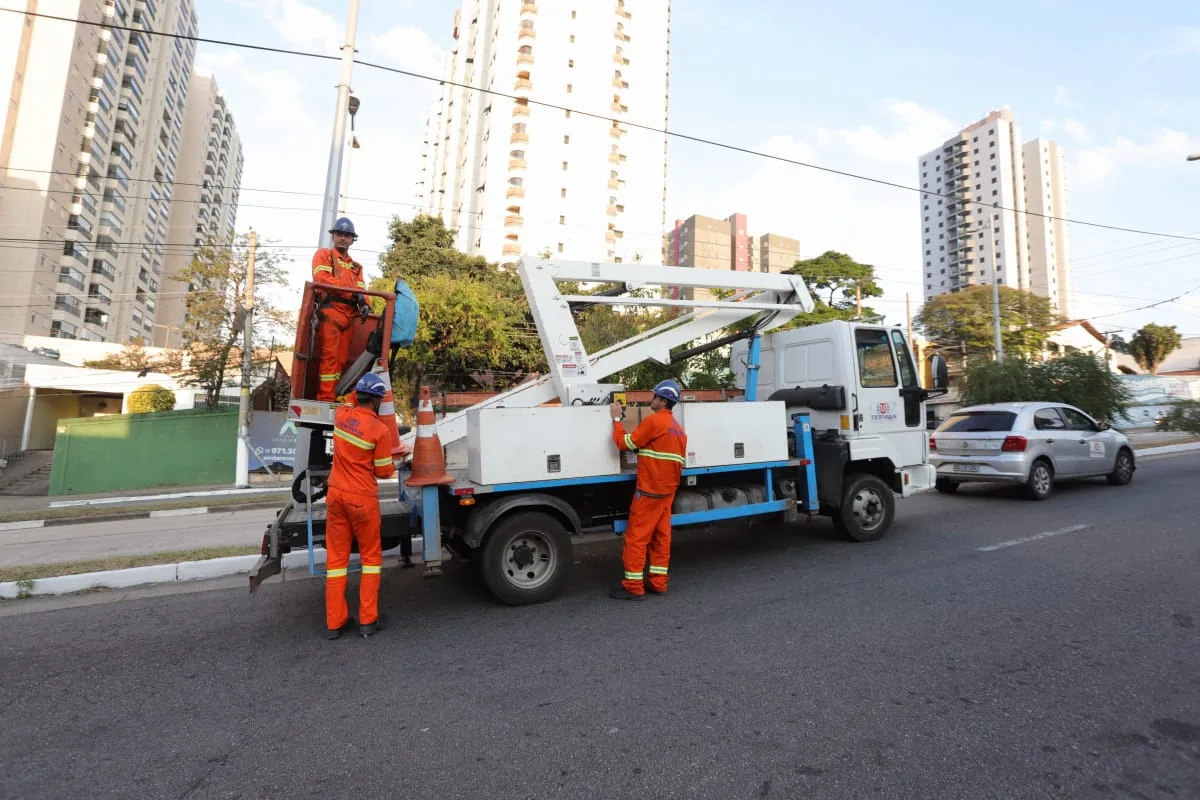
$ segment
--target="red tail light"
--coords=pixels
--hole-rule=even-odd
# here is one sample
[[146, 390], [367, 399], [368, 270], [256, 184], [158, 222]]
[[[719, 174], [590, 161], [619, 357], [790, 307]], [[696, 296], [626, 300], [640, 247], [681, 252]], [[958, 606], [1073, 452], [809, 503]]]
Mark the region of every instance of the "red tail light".
[[1025, 452], [1027, 445], [1027, 439], [1022, 436], [1007, 436], [1004, 441], [1001, 449], [1004, 452]]
[[937, 451], [936, 438], [931, 436], [929, 440], [929, 449], [932, 451]]

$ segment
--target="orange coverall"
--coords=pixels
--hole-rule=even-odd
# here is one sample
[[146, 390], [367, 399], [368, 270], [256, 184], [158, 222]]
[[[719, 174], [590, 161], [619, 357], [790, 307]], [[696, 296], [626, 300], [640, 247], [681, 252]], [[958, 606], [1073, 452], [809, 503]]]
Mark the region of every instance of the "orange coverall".
[[614, 422], [612, 437], [619, 450], [637, 452], [638, 460], [636, 488], [624, 537], [623, 557], [624, 577], [622, 584], [631, 594], [644, 594], [643, 574], [646, 570], [647, 548], [649, 552], [649, 577], [645, 579], [652, 591], [665, 592], [667, 588], [671, 537], [671, 510], [685, 460], [687, 444], [686, 435], [670, 410], [662, 409], [641, 422], [632, 434], [627, 434], [621, 421]]
[[349, 614], [345, 596], [352, 537], [357, 539], [362, 567], [359, 595], [359, 625], [371, 624], [378, 619], [378, 596], [382, 565], [381, 520], [376, 478], [389, 478], [395, 474], [389, 435], [385, 423], [368, 407], [338, 406], [335, 411], [333, 464], [328, 481], [326, 535], [326, 619], [329, 630], [337, 630], [347, 622]]
[[[348, 330], [355, 316], [357, 305], [353, 297], [344, 293], [329, 293], [320, 301], [320, 319], [317, 331], [317, 339], [320, 355], [318, 400], [330, 402], [335, 401], [335, 387], [349, 358], [350, 337]], [[348, 257], [344, 257], [335, 248], [322, 248], [315, 252], [312, 263], [312, 276], [314, 283], [361, 290], [366, 288], [361, 265]]]

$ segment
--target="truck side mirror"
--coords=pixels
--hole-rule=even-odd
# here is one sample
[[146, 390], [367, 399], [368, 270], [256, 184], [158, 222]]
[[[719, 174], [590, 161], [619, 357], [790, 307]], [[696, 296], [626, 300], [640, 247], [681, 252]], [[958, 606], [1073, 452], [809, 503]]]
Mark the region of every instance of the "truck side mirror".
[[930, 360], [930, 365], [933, 378], [933, 388], [938, 389], [946, 389], [948, 386], [948, 364], [945, 358], [939, 354], [934, 354]]

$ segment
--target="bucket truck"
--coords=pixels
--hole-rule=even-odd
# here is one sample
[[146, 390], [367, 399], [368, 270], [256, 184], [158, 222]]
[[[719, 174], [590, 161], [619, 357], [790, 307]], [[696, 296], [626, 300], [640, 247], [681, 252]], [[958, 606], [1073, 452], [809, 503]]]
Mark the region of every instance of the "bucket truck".
[[[549, 260], [525, 257], [516, 264], [546, 358], [549, 373], [436, 422], [452, 485], [407, 487], [402, 474], [398, 493], [382, 500], [385, 547], [407, 537], [420, 538], [426, 575], [438, 575], [444, 555], [478, 561], [483, 579], [496, 599], [515, 606], [554, 598], [568, 579], [574, 543], [624, 532], [637, 466], [612, 445], [609, 402], [623, 400], [625, 387], [604, 379], [647, 360], [669, 364], [673, 349], [707, 340], [683, 355], [731, 345], [733, 370], [744, 401], [691, 403], [686, 392], [674, 412], [688, 436], [688, 452], [671, 518], [674, 529], [749, 517], [785, 525], [825, 514], [846, 537], [863, 543], [881, 538], [892, 524], [897, 499], [933, 487], [936, 472], [930, 464], [923, 403], [945, 386], [945, 362], [935, 355], [933, 389], [924, 389], [906, 335], [897, 327], [841, 321], [790, 329], [786, 324], [815, 306], [803, 279], [793, 275], [713, 271], [658, 265]], [[324, 540], [324, 507], [310, 494], [280, 510], [263, 537], [263, 555], [250, 577], [251, 591], [280, 570], [288, 553], [318, 575], [316, 549]], [[682, 312], [659, 326], [591, 354], [584, 347], [571, 310], [587, 303], [676, 307]], [[716, 294], [680, 292], [681, 297], [625, 295], [643, 286], [717, 290]], [[565, 294], [560, 284], [618, 284], [618, 289], [589, 294]], [[411, 449], [415, 432], [402, 437]], [[712, 338], [736, 325], [735, 333]]]

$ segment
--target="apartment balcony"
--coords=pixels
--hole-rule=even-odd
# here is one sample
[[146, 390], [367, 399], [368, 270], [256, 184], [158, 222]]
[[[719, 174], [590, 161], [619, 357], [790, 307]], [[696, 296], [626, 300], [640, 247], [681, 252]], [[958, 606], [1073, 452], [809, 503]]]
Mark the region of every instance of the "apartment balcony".
[[523, 187], [515, 186], [509, 186], [506, 191], [506, 199], [523, 199], [525, 196], [525, 190]]
[[618, 139], [626, 135], [628, 132], [627, 130], [614, 123], [614, 125], [610, 129], [610, 136], [615, 139]]
[[513, 170], [518, 169], [523, 170], [527, 168], [527, 163], [525, 159], [514, 158], [510, 158], [508, 166], [509, 170]]
[[504, 227], [519, 227], [523, 225], [523, 217], [514, 215], [506, 215], [504, 221]]
[[610, 179], [607, 184], [608, 188], [615, 190], [621, 188], [623, 184], [623, 181], [619, 179]]
[[611, 104], [610, 109], [615, 113], [628, 113], [628, 109], [627, 105], [621, 104], [615, 102]]
[[518, 98], [513, 108], [512, 115], [514, 117], [525, 117], [530, 116], [531, 111], [526, 98]]
[[629, 65], [630, 61], [620, 53], [615, 53], [613, 56], [613, 61], [618, 64], [623, 65]]
[[620, 31], [616, 31], [614, 34], [614, 38], [618, 41], [625, 43], [631, 42], [630, 36]]
[[533, 87], [531, 80], [527, 78], [519, 78], [515, 80], [514, 91], [532, 91]]
[[521, 256], [521, 248], [519, 244], [515, 243], [507, 243], [503, 245], [502, 254], [506, 256]]
[[55, 300], [54, 309], [58, 311], [62, 311], [78, 318], [82, 313], [82, 305], [77, 298], [63, 295], [58, 295]]
[[524, 132], [515, 131], [510, 134], [510, 144], [524, 144], [529, 142], [529, 138], [528, 134]]
[[615, 152], [611, 152], [608, 157], [608, 163], [616, 165], [622, 163], [622, 158], [620, 154]]
[[607, 205], [607, 215], [611, 217], [615, 217], [619, 214], [620, 206], [613, 204]]
[[524, 65], [533, 65], [535, 61], [533, 54], [518, 53], [516, 64], [519, 66]]
[[615, 231], [610, 230], [605, 233], [605, 241], [611, 243], [615, 243], [617, 236]]
[[67, 267], [62, 267], [58, 276], [58, 283], [69, 286], [80, 291], [84, 291], [85, 285], [82, 278], [72, 274], [74, 271]]
[[612, 87], [620, 89], [629, 89], [629, 84], [628, 82], [616, 77], [614, 77], [612, 81]]
[[523, 2], [520, 13], [523, 15], [529, 15], [536, 16], [538, 11], [535, 2]]
[[536, 33], [533, 28], [523, 27], [518, 30], [518, 39], [521, 40], [525, 39], [534, 40], [536, 39]]

